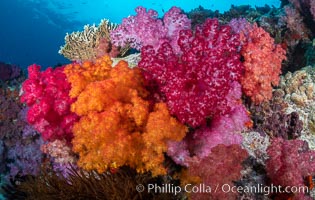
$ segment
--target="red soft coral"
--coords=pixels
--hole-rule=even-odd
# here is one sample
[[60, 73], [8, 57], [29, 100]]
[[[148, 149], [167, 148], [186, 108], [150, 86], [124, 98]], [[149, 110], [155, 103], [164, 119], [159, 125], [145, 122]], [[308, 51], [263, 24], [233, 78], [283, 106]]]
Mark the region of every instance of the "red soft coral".
[[[308, 176], [315, 176], [315, 162], [313, 158], [315, 157], [315, 151], [310, 151], [306, 143], [300, 140], [292, 140], [288, 141], [281, 138], [275, 138], [272, 143], [267, 150], [269, 156], [269, 160], [267, 160], [266, 165], [267, 174], [271, 180], [274, 185], [281, 185], [283, 190], [286, 187], [297, 187], [294, 189], [305, 187], [304, 178]], [[301, 190], [300, 192], [294, 194], [294, 199], [308, 199]], [[275, 195], [281, 195], [280, 193]]]
[[[232, 200], [237, 199], [238, 193], [236, 192], [225, 192], [228, 188], [235, 187], [233, 181], [238, 181], [241, 177], [242, 163], [248, 155], [247, 152], [238, 145], [232, 145], [228, 146], [222, 145], [218, 145], [212, 149], [211, 153], [205, 158], [201, 160], [196, 160], [192, 161], [188, 170], [187, 174], [189, 180], [189, 176], [196, 176], [200, 178], [201, 182], [201, 186], [197, 184], [199, 191], [191, 193], [191, 199], [205, 200], [212, 199], [219, 200], [223, 199], [228, 200]], [[211, 192], [204, 190], [199, 188], [207, 188], [208, 186], [211, 187]], [[192, 178], [192, 180], [196, 180], [196, 178]], [[185, 189], [189, 189], [192, 187], [188, 188]]]
[[190, 30], [184, 30], [180, 31], [178, 43], [183, 53], [181, 56], [175, 54], [172, 47], [169, 43], [164, 43], [156, 52], [152, 46], [147, 46], [142, 49], [141, 54], [142, 58], [139, 65], [148, 81], [152, 83], [157, 83], [161, 92], [165, 95], [167, 103], [172, 114], [174, 114], [182, 123], [186, 123], [194, 127], [205, 124], [206, 117], [227, 113], [231, 108], [228, 104], [226, 97], [231, 87], [233, 81], [239, 81], [243, 68], [237, 49], [239, 45], [239, 35], [231, 33], [231, 28], [228, 26], [221, 26], [217, 19], [207, 19], [203, 25], [196, 28], [195, 34]]
[[40, 66], [34, 64], [34, 65], [29, 66], [28, 70], [29, 74], [29, 78], [23, 83], [22, 88], [23, 93], [21, 97], [21, 101], [27, 104], [30, 108], [28, 111], [27, 118], [28, 122], [33, 125], [38, 132], [40, 132], [45, 140], [63, 139], [64, 138], [69, 142], [73, 136], [71, 131], [73, 124], [77, 119], [77, 115], [70, 111], [70, 105], [73, 101], [69, 96], [70, 84], [67, 82], [65, 74], [63, 72], [64, 67], [59, 67], [55, 69], [49, 68], [42, 72], [40, 72]]
[[272, 86], [277, 86], [280, 80], [281, 66], [282, 61], [286, 58], [285, 54], [285, 50], [282, 49], [280, 45], [275, 45], [274, 40], [270, 35], [270, 34], [260, 27], [259, 28], [256, 24], [241, 34], [241, 39], [244, 44], [242, 48], [241, 53], [244, 58], [245, 73], [241, 80], [242, 85], [244, 93], [251, 98], [252, 101], [257, 104], [262, 102], [266, 100], [270, 100], [272, 96]]

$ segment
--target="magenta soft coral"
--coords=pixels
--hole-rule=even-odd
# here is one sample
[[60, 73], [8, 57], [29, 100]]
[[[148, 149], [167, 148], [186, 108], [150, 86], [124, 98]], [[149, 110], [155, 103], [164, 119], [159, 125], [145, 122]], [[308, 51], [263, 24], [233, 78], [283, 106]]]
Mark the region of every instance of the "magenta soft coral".
[[112, 42], [117, 46], [123, 46], [129, 43], [131, 47], [140, 50], [142, 46], [151, 45], [155, 48], [157, 48], [164, 42], [169, 42], [172, 44], [176, 51], [180, 51], [177, 42], [178, 36], [178, 32], [183, 29], [190, 29], [191, 23], [187, 16], [181, 13], [181, 9], [177, 7], [172, 7], [169, 11], [165, 13], [163, 20], [158, 19], [158, 13], [154, 10], [147, 10], [143, 7], [140, 6], [136, 8], [137, 16], [129, 16], [128, 18], [124, 18], [122, 24], [118, 28], [110, 32]]
[[205, 124], [206, 118], [227, 113], [231, 108], [228, 104], [226, 97], [234, 81], [239, 81], [244, 67], [240, 61], [240, 56], [237, 50], [239, 44], [239, 35], [231, 33], [231, 28], [228, 26], [221, 26], [217, 19], [207, 19], [205, 23], [201, 26], [197, 26], [195, 35], [192, 30], [181, 30], [179, 34], [178, 44], [182, 52], [181, 56], [176, 54], [170, 43], [163, 43], [161, 47], [156, 51], [152, 46], [146, 46], [142, 48], [141, 54], [142, 58], [139, 65], [148, 81], [157, 83], [161, 92], [165, 95], [168, 106], [170, 110], [182, 123], [186, 123], [193, 127], [196, 127]]
[[29, 108], [27, 116], [28, 122], [33, 125], [36, 130], [41, 133], [45, 140], [64, 139], [70, 141], [73, 136], [71, 130], [73, 124], [78, 118], [75, 114], [70, 111], [70, 105], [73, 101], [69, 96], [70, 85], [67, 81], [65, 74], [63, 72], [64, 67], [59, 67], [55, 69], [49, 68], [42, 72], [40, 70], [40, 66], [34, 64], [28, 67], [29, 78], [23, 83], [22, 88], [23, 93], [21, 97], [21, 102], [26, 103]]
[[[185, 166], [189, 166], [190, 160], [195, 159], [202, 159], [206, 157], [211, 151], [214, 147], [220, 144], [230, 145], [233, 144], [240, 144], [242, 141], [241, 131], [245, 128], [245, 125], [250, 125], [250, 120], [249, 115], [245, 107], [240, 103], [233, 106], [235, 107], [227, 115], [219, 116], [214, 117], [211, 121], [210, 126], [211, 127], [205, 126], [198, 129], [194, 132], [189, 134], [183, 141], [177, 142], [170, 142], [167, 154], [178, 164]], [[236, 84], [230, 94], [236, 98], [240, 98], [241, 94], [241, 86], [238, 84]], [[192, 158], [191, 155], [195, 155]], [[231, 97], [228, 98], [232, 99]]]

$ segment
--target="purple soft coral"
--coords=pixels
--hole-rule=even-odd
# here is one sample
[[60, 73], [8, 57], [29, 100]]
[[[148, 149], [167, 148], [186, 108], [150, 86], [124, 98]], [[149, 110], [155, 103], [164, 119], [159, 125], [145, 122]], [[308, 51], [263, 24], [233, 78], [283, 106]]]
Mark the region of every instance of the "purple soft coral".
[[[43, 144], [43, 140], [40, 138], [28, 138], [27, 140], [23, 139], [19, 141], [17, 141], [14, 147], [9, 149], [8, 152], [8, 159], [13, 161], [15, 162], [8, 163], [8, 167], [10, 168], [10, 175], [11, 177], [15, 177], [18, 173], [21, 175], [28, 175], [26, 174], [36, 175], [39, 173], [41, 164], [43, 157], [43, 155], [40, 150], [40, 146]], [[38, 132], [36, 136], [39, 136]]]

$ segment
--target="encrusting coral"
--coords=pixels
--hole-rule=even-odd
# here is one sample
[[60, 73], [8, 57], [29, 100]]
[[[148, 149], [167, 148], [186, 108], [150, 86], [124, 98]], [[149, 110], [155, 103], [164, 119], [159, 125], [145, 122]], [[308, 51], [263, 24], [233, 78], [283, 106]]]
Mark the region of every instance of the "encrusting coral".
[[300, 118], [303, 122], [303, 134], [315, 134], [315, 105], [314, 101], [315, 95], [315, 72], [313, 67], [309, 66], [297, 71], [293, 73], [289, 72], [284, 76], [281, 77], [280, 88], [285, 93], [284, 99], [288, 104], [287, 113], [294, 111], [299, 114]]
[[[75, 124], [73, 130], [74, 134], [73, 145], [73, 150], [81, 156], [77, 164], [87, 170], [97, 169], [100, 173], [110, 168], [116, 168], [124, 165], [128, 165], [134, 168], [139, 172], [152, 171], [153, 175], [165, 174], [166, 172], [162, 164], [164, 160], [163, 153], [167, 151], [167, 142], [172, 140], [177, 141], [181, 140], [185, 135], [187, 128], [170, 115], [166, 105], [162, 103], [151, 105], [149, 101], [145, 100], [147, 93], [143, 85], [143, 79], [138, 68], [129, 69], [127, 62], [121, 61], [112, 68], [111, 66], [112, 62], [107, 55], [93, 63], [83, 63], [83, 65], [89, 65], [89, 68], [74, 68], [73, 64], [68, 65], [65, 70], [73, 89], [80, 85], [77, 95], [77, 100], [71, 105], [71, 110], [80, 116], [79, 122]], [[91, 70], [101, 68], [101, 66], [108, 69], [102, 79], [101, 75], [94, 78], [98, 71], [91, 72]], [[84, 80], [85, 75], [89, 78], [89, 81]], [[79, 80], [83, 80], [83, 84]]]
[[265, 101], [258, 105], [251, 103], [248, 106], [248, 108], [251, 113], [251, 117], [253, 121], [253, 130], [259, 132], [263, 135], [267, 134], [270, 138], [277, 137], [281, 137], [285, 139], [295, 139], [301, 136], [301, 133], [303, 129], [303, 123], [300, 118], [300, 116], [297, 112], [291, 111], [293, 112], [287, 112], [288, 104], [284, 100], [284, 92], [281, 90], [274, 90], [272, 99], [269, 101]]

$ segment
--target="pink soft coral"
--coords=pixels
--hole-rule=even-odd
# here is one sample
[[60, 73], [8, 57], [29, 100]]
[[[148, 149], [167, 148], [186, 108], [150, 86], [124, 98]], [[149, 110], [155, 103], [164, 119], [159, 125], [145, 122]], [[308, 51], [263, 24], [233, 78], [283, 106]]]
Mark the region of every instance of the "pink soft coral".
[[118, 46], [123, 46], [129, 43], [131, 47], [140, 50], [142, 46], [151, 45], [155, 48], [159, 48], [163, 42], [170, 42], [178, 53], [179, 49], [177, 42], [178, 36], [178, 32], [183, 29], [190, 29], [191, 26], [190, 21], [187, 16], [181, 13], [181, 9], [176, 7], [172, 7], [169, 11], [165, 13], [163, 20], [158, 19], [158, 13], [151, 9], [147, 12], [144, 7], [140, 6], [136, 8], [137, 15], [124, 18], [122, 24], [116, 29], [111, 32], [111, 39], [114, 44]]
[[33, 125], [36, 130], [41, 133], [45, 140], [64, 139], [70, 141], [73, 136], [71, 130], [74, 123], [77, 119], [77, 115], [70, 111], [70, 105], [73, 101], [69, 96], [70, 84], [67, 82], [65, 74], [63, 72], [64, 67], [59, 67], [55, 69], [49, 68], [42, 72], [40, 72], [40, 66], [34, 64], [34, 65], [29, 66], [28, 70], [29, 74], [29, 78], [23, 83], [22, 88], [23, 93], [21, 97], [21, 101], [27, 104], [30, 109], [28, 110], [27, 119], [29, 123]]
[[[269, 156], [269, 160], [267, 160], [266, 165], [267, 174], [271, 180], [274, 185], [279, 185], [283, 186], [282, 188], [289, 186], [290, 187], [306, 187], [304, 183], [304, 179], [307, 176], [315, 176], [315, 151], [309, 150], [307, 145], [304, 141], [298, 140], [292, 140], [288, 141], [281, 138], [275, 138], [270, 146], [267, 150]], [[299, 193], [295, 193], [293, 199], [310, 199], [301, 192]]]
[[[202, 200], [214, 199], [219, 200], [223, 199], [228, 200], [232, 200], [237, 199], [238, 193], [234, 192], [224, 192], [223, 189], [235, 186], [233, 182], [239, 180], [241, 177], [242, 163], [248, 155], [247, 152], [238, 145], [233, 145], [227, 146], [223, 145], [219, 145], [214, 148], [208, 156], [203, 159], [199, 160], [194, 160], [191, 162], [187, 172], [188, 180], [190, 176], [196, 176], [200, 178], [201, 184], [195, 184], [199, 189], [199, 191], [191, 193], [191, 199]], [[211, 192], [200, 189], [207, 186], [211, 187]]]
[[208, 19], [202, 26], [198, 26], [194, 35], [192, 30], [184, 30], [180, 31], [178, 43], [183, 53], [181, 56], [175, 54], [172, 46], [168, 43], [164, 43], [156, 52], [152, 46], [143, 47], [141, 53], [142, 58], [139, 65], [148, 81], [152, 83], [156, 83], [163, 95], [165, 95], [166, 101], [170, 110], [182, 123], [186, 123], [194, 127], [204, 125], [208, 116], [213, 117], [213, 116], [227, 113], [231, 108], [226, 98], [234, 81], [239, 81], [244, 67], [240, 61], [240, 56], [237, 50], [239, 43], [239, 35], [231, 33], [231, 28], [228, 26], [221, 26], [217, 19]]

